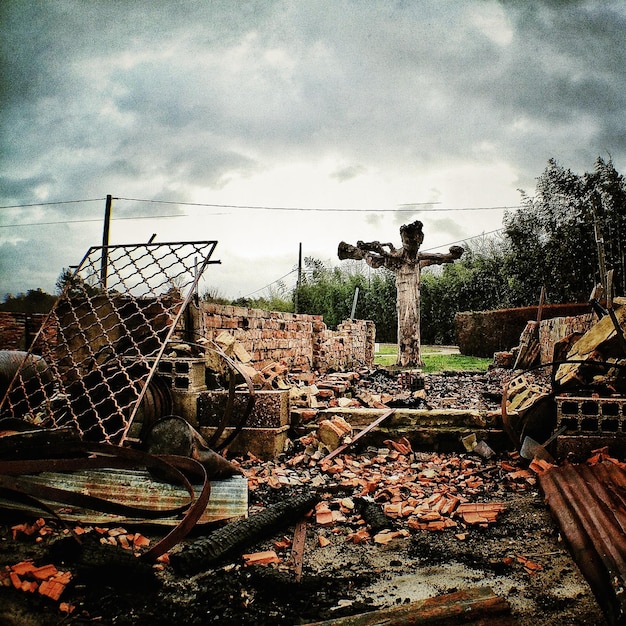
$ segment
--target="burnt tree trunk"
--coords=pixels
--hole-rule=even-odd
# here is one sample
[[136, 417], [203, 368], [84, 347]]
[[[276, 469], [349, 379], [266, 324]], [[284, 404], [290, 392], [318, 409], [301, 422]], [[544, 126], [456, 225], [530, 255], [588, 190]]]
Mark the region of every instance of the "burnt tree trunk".
[[397, 338], [398, 344], [398, 350], [397, 365], [404, 367], [419, 367], [423, 365], [421, 358], [420, 309], [420, 286], [421, 276], [419, 266], [415, 264], [406, 264], [400, 267], [396, 273], [397, 300], [398, 330]]
[[341, 241], [338, 248], [339, 259], [365, 260], [368, 265], [373, 268], [385, 267], [395, 273], [397, 289], [398, 339], [398, 355], [397, 364], [403, 367], [421, 367], [420, 314], [420, 290], [421, 268], [433, 264], [449, 263], [461, 257], [464, 251], [460, 246], [451, 246], [448, 253], [418, 253], [423, 240], [423, 224], [417, 220], [410, 224], [401, 226], [400, 232], [403, 248], [396, 249], [391, 243], [367, 242], [358, 241], [356, 247]]

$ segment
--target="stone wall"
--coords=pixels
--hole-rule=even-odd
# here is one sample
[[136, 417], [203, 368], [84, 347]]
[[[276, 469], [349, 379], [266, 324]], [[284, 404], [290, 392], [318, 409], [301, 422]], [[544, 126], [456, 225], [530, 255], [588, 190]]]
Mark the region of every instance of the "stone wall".
[[372, 366], [375, 346], [375, 326], [373, 322], [362, 320], [348, 320], [339, 325], [336, 331], [329, 330], [321, 316], [268, 311], [234, 306], [202, 303], [201, 308], [201, 330], [208, 339], [214, 339], [224, 330], [233, 335], [252, 356], [253, 365], [258, 369], [282, 360], [293, 370], [347, 370], [363, 365]]
[[[490, 311], [470, 312], [457, 313], [455, 317], [455, 326], [457, 342], [461, 353], [465, 355], [490, 358], [495, 352], [508, 351], [519, 344], [519, 338], [528, 321], [537, 319], [538, 306]], [[554, 317], [573, 316], [588, 313], [591, 309], [588, 303], [580, 304], [559, 304], [543, 305], [541, 319], [546, 320]]]

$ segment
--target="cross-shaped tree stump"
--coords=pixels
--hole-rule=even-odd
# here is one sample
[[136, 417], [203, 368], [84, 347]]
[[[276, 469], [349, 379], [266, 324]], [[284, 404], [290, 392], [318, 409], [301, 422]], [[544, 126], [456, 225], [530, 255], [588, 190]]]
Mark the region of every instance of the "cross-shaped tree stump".
[[424, 239], [422, 222], [417, 220], [413, 223], [401, 226], [400, 232], [402, 248], [395, 248], [391, 243], [369, 242], [358, 241], [356, 246], [341, 242], [338, 248], [338, 255], [340, 259], [364, 260], [371, 268], [385, 267], [395, 273], [397, 290], [398, 336], [398, 355], [397, 364], [403, 367], [422, 367], [420, 335], [420, 291], [421, 269], [426, 266], [453, 262], [462, 256], [464, 249], [459, 246], [451, 246], [448, 253], [420, 253], [419, 249]]

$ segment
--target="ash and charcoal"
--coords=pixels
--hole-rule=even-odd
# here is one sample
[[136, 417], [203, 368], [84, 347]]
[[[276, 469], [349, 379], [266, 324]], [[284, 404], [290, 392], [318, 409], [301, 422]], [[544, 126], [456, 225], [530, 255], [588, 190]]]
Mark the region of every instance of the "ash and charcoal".
[[359, 373], [358, 386], [366, 389], [373, 394], [389, 394], [393, 398], [384, 403], [391, 408], [407, 408], [414, 409], [447, 408], [455, 409], [470, 408], [480, 410], [495, 410], [500, 407], [502, 396], [503, 381], [511, 375], [510, 370], [493, 369], [486, 372], [445, 371], [440, 373], [423, 374], [419, 371], [400, 373], [387, 369], [378, 369]]

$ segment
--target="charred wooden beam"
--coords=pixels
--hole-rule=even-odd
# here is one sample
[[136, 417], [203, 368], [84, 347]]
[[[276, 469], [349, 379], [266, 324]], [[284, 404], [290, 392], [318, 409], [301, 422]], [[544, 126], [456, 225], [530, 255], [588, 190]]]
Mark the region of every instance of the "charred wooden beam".
[[307, 625], [308, 626], [375, 626], [383, 624], [387, 626], [414, 626], [432, 624], [483, 624], [512, 625], [516, 623], [510, 615], [510, 604], [504, 599], [495, 595], [489, 587], [480, 587], [475, 589], [463, 590], [398, 606], [386, 608], [358, 615], [343, 617]]
[[178, 552], [174, 552], [170, 556], [171, 565], [178, 574], [187, 575], [194, 575], [209, 568], [216, 563], [230, 556], [281, 528], [295, 522], [303, 515], [312, 509], [319, 500], [318, 494], [306, 493], [269, 507], [247, 519], [234, 522], [215, 531], [211, 535], [199, 539], [187, 545]]

